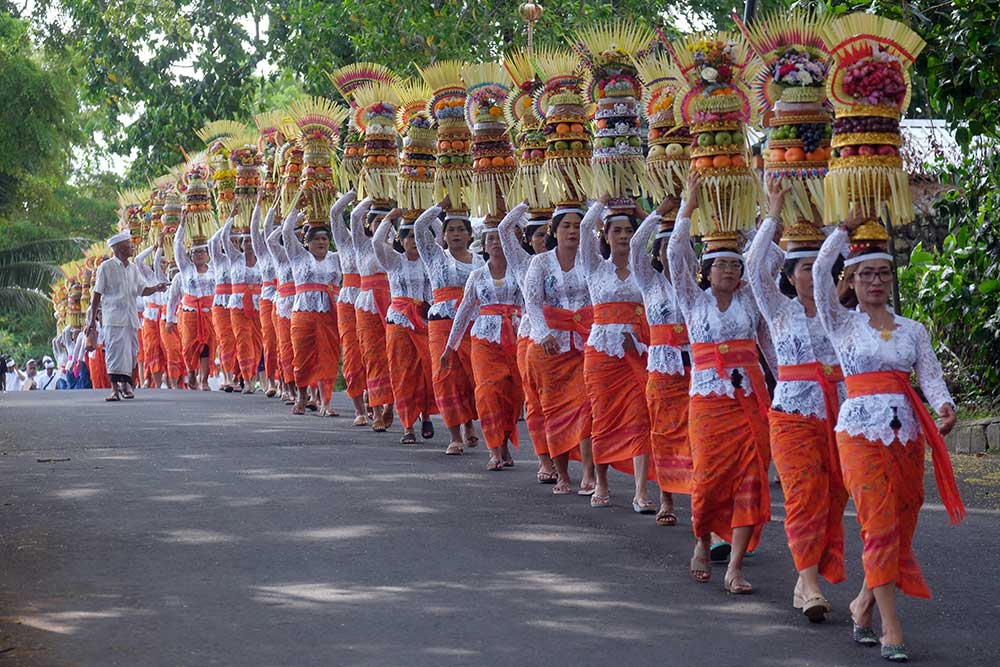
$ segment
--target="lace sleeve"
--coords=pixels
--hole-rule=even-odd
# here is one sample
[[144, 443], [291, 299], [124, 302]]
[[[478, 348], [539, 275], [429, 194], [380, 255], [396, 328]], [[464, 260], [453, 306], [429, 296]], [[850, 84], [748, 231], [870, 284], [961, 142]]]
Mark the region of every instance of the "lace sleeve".
[[590, 275], [597, 271], [601, 266], [604, 259], [600, 253], [596, 229], [596, 225], [606, 207], [603, 202], [595, 201], [588, 209], [580, 225], [580, 236], [578, 257], [585, 274]]
[[401, 267], [401, 259], [389, 240], [390, 233], [394, 230], [391, 220], [387, 215], [379, 225], [372, 237], [371, 242], [375, 257], [382, 269], [387, 272], [392, 271], [398, 271]]
[[515, 231], [517, 222], [523, 219], [525, 213], [528, 209], [528, 205], [522, 202], [509, 211], [503, 218], [498, 227], [498, 234], [502, 250], [507, 261], [517, 279], [523, 281], [531, 256], [518, 241]]
[[146, 261], [155, 249], [154, 245], [143, 250], [134, 258], [134, 262], [138, 268], [140, 274], [143, 280], [148, 284], [156, 284], [156, 279], [154, 273], [146, 262]]
[[544, 325], [545, 321], [544, 312], [544, 271], [542, 255], [535, 255], [529, 263], [527, 272], [524, 281], [524, 296], [525, 307], [533, 327]]
[[758, 313], [757, 324], [757, 337], [758, 345], [771, 372], [773, 377], [777, 378], [779, 365], [773, 341], [767, 321]]
[[219, 239], [222, 230], [218, 230], [208, 239], [208, 251], [210, 256], [210, 260], [215, 267], [219, 267], [223, 264], [224, 260]]
[[787, 298], [781, 293], [768, 269], [768, 260], [771, 254], [772, 239], [777, 222], [775, 218], [768, 216], [764, 220], [746, 255], [746, 261], [747, 279], [758, 308], [761, 313], [767, 321], [772, 321], [780, 310], [787, 303]]
[[837, 331], [849, 321], [849, 311], [841, 305], [832, 274], [832, 270], [837, 258], [847, 243], [847, 231], [838, 228], [826, 238], [813, 265], [814, 297], [817, 309], [817, 313], [824, 328], [829, 333]]
[[154, 255], [152, 271], [155, 280], [157, 284], [169, 281], [163, 272], [162, 268], [163, 252], [162, 248], [157, 248]]
[[174, 258], [180, 272], [185, 274], [194, 268], [193, 264], [185, 252], [184, 243], [186, 232], [185, 224], [182, 222], [178, 227], [173, 240]]
[[[254, 209], [250, 222], [249, 233], [251, 241], [251, 246], [254, 252], [255, 256], [266, 258], [268, 255], [260, 228], [260, 208], [259, 203]], [[268, 211], [269, 216], [270, 212], [273, 208]]]
[[364, 231], [365, 219], [371, 207], [372, 202], [371, 198], [365, 198], [352, 209], [351, 216], [350, 232], [352, 244], [359, 262], [363, 253], [364, 245], [370, 242]]
[[927, 401], [936, 412], [940, 413], [941, 408], [947, 404], [956, 406], [944, 381], [942, 369], [938, 359], [932, 347], [930, 337], [924, 325], [918, 322], [915, 323], [917, 348], [916, 353], [915, 370], [917, 379]]
[[339, 219], [331, 219], [330, 223], [332, 233], [336, 246], [339, 251], [345, 251], [349, 252], [353, 250], [353, 243], [350, 232], [341, 215]]
[[178, 320], [177, 315], [178, 307], [182, 298], [183, 294], [181, 286], [181, 274], [178, 273], [171, 282], [167, 297], [167, 305], [166, 320], [171, 323], [177, 323]]
[[447, 259], [443, 249], [437, 242], [435, 233], [431, 228], [431, 220], [436, 220], [441, 208], [437, 206], [433, 206], [422, 213], [414, 223], [414, 235], [419, 255], [430, 274], [432, 266], [443, 264]]
[[[676, 292], [679, 307], [685, 312], [690, 312], [701, 292], [695, 278], [696, 272], [696, 260], [693, 248], [690, 241], [690, 218], [684, 218], [678, 217], [675, 222], [675, 226], [668, 243], [668, 259], [670, 276]], [[682, 201], [681, 210], [685, 207]]]
[[285, 218], [281, 227], [282, 239], [284, 244], [284, 248], [290, 262], [295, 262], [298, 258], [306, 253], [306, 251], [296, 237], [294, 231], [296, 212], [292, 210]]
[[230, 259], [230, 263], [238, 259], [242, 259], [243, 253], [232, 240], [231, 231], [234, 222], [234, 218], [229, 218], [223, 227], [220, 239], [223, 244], [224, 252]]
[[279, 241], [283, 231], [282, 227], [278, 227], [267, 234], [266, 241], [272, 257], [277, 265], [282, 265], [288, 261], [287, 254]]
[[650, 238], [652, 238], [662, 216], [654, 211], [647, 216], [637, 230], [630, 241], [630, 270], [640, 288], [645, 291], [651, 288], [654, 284], [657, 274], [651, 263], [651, 259], [647, 252], [647, 248]]
[[459, 348], [464, 337], [464, 333], [479, 314], [479, 302], [476, 291], [477, 275], [482, 269], [471, 272], [464, 289], [464, 296], [456, 312], [447, 343], [447, 347], [455, 350]]

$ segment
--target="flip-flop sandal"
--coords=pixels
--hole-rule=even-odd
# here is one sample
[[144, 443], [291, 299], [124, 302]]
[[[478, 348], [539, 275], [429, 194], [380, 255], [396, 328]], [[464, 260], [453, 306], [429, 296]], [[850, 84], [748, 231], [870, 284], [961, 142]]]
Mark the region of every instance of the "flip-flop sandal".
[[486, 466], [486, 470], [491, 471], [502, 471], [504, 467], [502, 460], [490, 460]]
[[226, 385], [221, 388], [223, 392], [228, 393], [232, 393], [233, 391], [233, 387], [228, 385]]
[[331, 408], [326, 408], [324, 411], [322, 416], [327, 417], [339, 417], [339, 413], [337, 413], [335, 409]]
[[880, 640], [877, 634], [871, 626], [861, 626], [852, 620], [852, 639], [854, 642], [864, 646], [875, 646], [880, 644]]
[[106, 402], [119, 402], [121, 401], [121, 397], [119, 395], [115, 394], [107, 397], [105, 399]]
[[126, 400], [133, 400], [135, 397], [135, 395], [131, 393], [123, 393], [122, 397]]
[[596, 484], [584, 486], [582, 484], [580, 488], [577, 492], [577, 495], [582, 496], [591, 496], [595, 494], [596, 488]]
[[430, 420], [422, 421], [422, 427], [421, 436], [424, 440], [434, 438], [435, 432], [433, 424]]
[[908, 662], [908, 654], [906, 644], [888, 645], [883, 644], [881, 647], [881, 657], [892, 662]]
[[676, 526], [678, 520], [676, 515], [672, 512], [663, 512], [657, 514], [655, 519], [658, 526], [662, 526], [667, 527], [672, 526]]
[[376, 433], [386, 433], [387, 429], [383, 422], [377, 420], [372, 423], [372, 431]]
[[724, 581], [724, 587], [727, 593], [735, 595], [745, 595], [752, 594], [754, 591], [753, 587], [743, 578], [744, 583], [740, 584], [736, 583], [737, 577], [730, 578], [727, 576]]
[[710, 560], [713, 562], [723, 562], [727, 561], [732, 549], [731, 545], [727, 542], [723, 541], [712, 544], [710, 550]]
[[277, 393], [275, 389], [271, 388], [273, 389], [268, 389], [265, 393], [265, 397], [271, 398], [275, 397]]
[[446, 450], [445, 454], [450, 456], [463, 455], [464, 453], [464, 449], [461, 444], [454, 443], [450, 443]]
[[355, 417], [352, 427], [364, 427], [368, 426], [368, 420], [364, 415], [359, 415]]
[[632, 507], [634, 512], [640, 514], [647, 515], [656, 513], [656, 505], [651, 501], [647, 500], [641, 503], [633, 499]]
[[573, 492], [572, 485], [568, 482], [564, 484], [557, 483], [554, 487], [552, 491], [553, 495], [571, 495]]
[[595, 492], [590, 498], [590, 504], [591, 508], [609, 508], [611, 505], [611, 500], [610, 495], [598, 496]]
[[474, 435], [469, 437], [465, 440], [465, 446], [468, 448], [474, 448], [478, 445], [479, 439], [477, 436]]
[[812, 623], [820, 623], [825, 621], [826, 616], [831, 610], [831, 606], [828, 600], [821, 595], [815, 595], [803, 601], [801, 607], [802, 612], [808, 619]]
[[305, 415], [305, 410], [303, 406], [293, 405], [291, 412], [294, 415]]
[[400, 440], [400, 444], [416, 444], [417, 442], [415, 434], [411, 433], [405, 433]]
[[549, 472], [539, 471], [537, 474], [537, 480], [539, 484], [556, 484], [558, 480], [558, 475], [553, 472]]
[[[708, 559], [701, 558], [701, 559], [693, 557], [690, 562], [689, 571], [693, 579], [699, 583], [707, 583], [711, 578], [711, 565]], [[705, 567], [698, 567], [702, 565], [703, 563]]]

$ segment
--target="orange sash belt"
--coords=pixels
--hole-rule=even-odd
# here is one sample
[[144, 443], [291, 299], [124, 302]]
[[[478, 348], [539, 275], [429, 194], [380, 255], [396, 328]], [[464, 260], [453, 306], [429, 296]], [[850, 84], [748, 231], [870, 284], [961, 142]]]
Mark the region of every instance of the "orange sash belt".
[[613, 324], [626, 324], [631, 325], [638, 339], [645, 345], [649, 345], [650, 339], [650, 331], [643, 305], [636, 302], [610, 302], [593, 306], [594, 324], [604, 325]]
[[185, 294], [182, 299], [183, 305], [193, 309], [196, 314], [197, 329], [196, 330], [197, 342], [201, 345], [207, 344], [210, 338], [209, 333], [211, 324], [209, 320], [213, 299], [213, 296], [208, 296], [196, 297], [192, 295]]
[[243, 295], [242, 304], [242, 309], [245, 315], [249, 318], [253, 316], [256, 311], [253, 301], [253, 295], [261, 295], [261, 283], [236, 283], [232, 285], [232, 293]]
[[376, 305], [383, 322], [390, 303], [390, 288], [388, 279], [386, 273], [378, 273], [367, 276], [361, 276], [359, 288], [363, 291], [372, 290]]
[[283, 298], [292, 297], [296, 292], [296, 287], [294, 282], [286, 282], [282, 283], [277, 283], [277, 292], [279, 297]]
[[521, 308], [515, 305], [509, 304], [487, 304], [479, 307], [480, 315], [486, 316], [491, 315], [500, 316], [502, 319], [501, 330], [501, 347], [508, 353], [516, 353], [517, 341], [513, 325], [513, 317], [521, 315]]
[[343, 288], [352, 287], [359, 288], [361, 285], [361, 279], [360, 274], [356, 273], [344, 273], [343, 276]]
[[650, 345], [655, 346], [669, 346], [679, 348], [690, 344], [687, 332], [686, 324], [681, 323], [673, 324], [660, 324], [650, 325]]
[[779, 366], [778, 373], [778, 381], [812, 381], [817, 382], [823, 394], [824, 404], [827, 416], [826, 423], [827, 434], [833, 472], [842, 480], [835, 431], [835, 426], [839, 409], [838, 383], [844, 381], [844, 376], [840, 365], [829, 365], [815, 362]]
[[755, 341], [750, 339], [738, 339], [717, 343], [691, 343], [692, 361], [695, 371], [715, 369], [721, 379], [728, 378], [727, 369], [741, 368], [747, 373], [761, 413], [766, 417], [769, 409], [769, 397], [765, 380], [759, 365], [759, 360]]
[[229, 295], [233, 293], [233, 285], [230, 283], [216, 283], [215, 288], [215, 295]]
[[846, 376], [848, 398], [877, 394], [904, 394], [909, 401], [931, 450], [937, 488], [952, 523], [958, 524], [964, 518], [966, 511], [957, 486], [946, 445], [933, 419], [910, 382], [909, 374], [899, 371], [877, 371]]
[[441, 303], [453, 300], [456, 301], [456, 308], [460, 305], [464, 296], [464, 286], [450, 286], [433, 290], [433, 299], [434, 303]]
[[550, 329], [561, 331], [570, 331], [579, 333], [582, 337], [587, 338], [594, 320], [594, 311], [592, 306], [587, 306], [576, 311], [550, 306], [544, 306], [543, 311], [546, 324]]
[[398, 312], [406, 317], [413, 324], [416, 331], [422, 332], [427, 330], [427, 325], [420, 312], [419, 307], [423, 304], [423, 300], [405, 297], [395, 297], [391, 299], [390, 308]]

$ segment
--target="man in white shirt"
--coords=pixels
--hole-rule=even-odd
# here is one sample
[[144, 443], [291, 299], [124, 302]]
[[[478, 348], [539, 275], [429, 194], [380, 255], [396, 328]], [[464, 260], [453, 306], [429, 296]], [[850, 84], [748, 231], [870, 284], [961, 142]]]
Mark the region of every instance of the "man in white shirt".
[[6, 364], [5, 383], [5, 391], [20, 391], [24, 377], [23, 372], [18, 369], [16, 362], [12, 359], [8, 359]]
[[37, 390], [52, 391], [56, 390], [59, 381], [62, 375], [56, 368], [56, 364], [49, 356], [43, 357], [43, 372], [39, 373], [35, 379]]
[[167, 283], [147, 284], [137, 265], [128, 259], [132, 256], [131, 237], [127, 229], [109, 238], [108, 244], [115, 255], [99, 265], [93, 290], [92, 313], [87, 332], [96, 335], [96, 313], [100, 310], [104, 336], [104, 345], [107, 369], [113, 392], [106, 400], [111, 401], [134, 398], [132, 385], [138, 347], [139, 318], [135, 306], [136, 298], [166, 290]]
[[22, 373], [20, 390], [25, 391], [36, 390], [37, 386], [36, 382], [38, 369], [36, 360], [32, 358], [27, 361], [25, 365], [25, 371]]

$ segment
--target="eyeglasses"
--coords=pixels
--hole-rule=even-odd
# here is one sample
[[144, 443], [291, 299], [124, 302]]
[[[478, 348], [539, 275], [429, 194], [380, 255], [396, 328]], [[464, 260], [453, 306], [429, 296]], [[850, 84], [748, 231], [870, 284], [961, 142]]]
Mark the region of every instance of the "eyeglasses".
[[881, 283], [890, 283], [893, 277], [893, 273], [891, 269], [887, 268], [877, 270], [867, 269], [861, 271], [856, 274], [857, 279], [861, 282], [867, 284], [875, 282], [876, 276]]
[[742, 266], [741, 262], [733, 261], [722, 261], [716, 260], [712, 265], [712, 269], [717, 269], [724, 272], [727, 271], [731, 271], [735, 272], [740, 270]]

